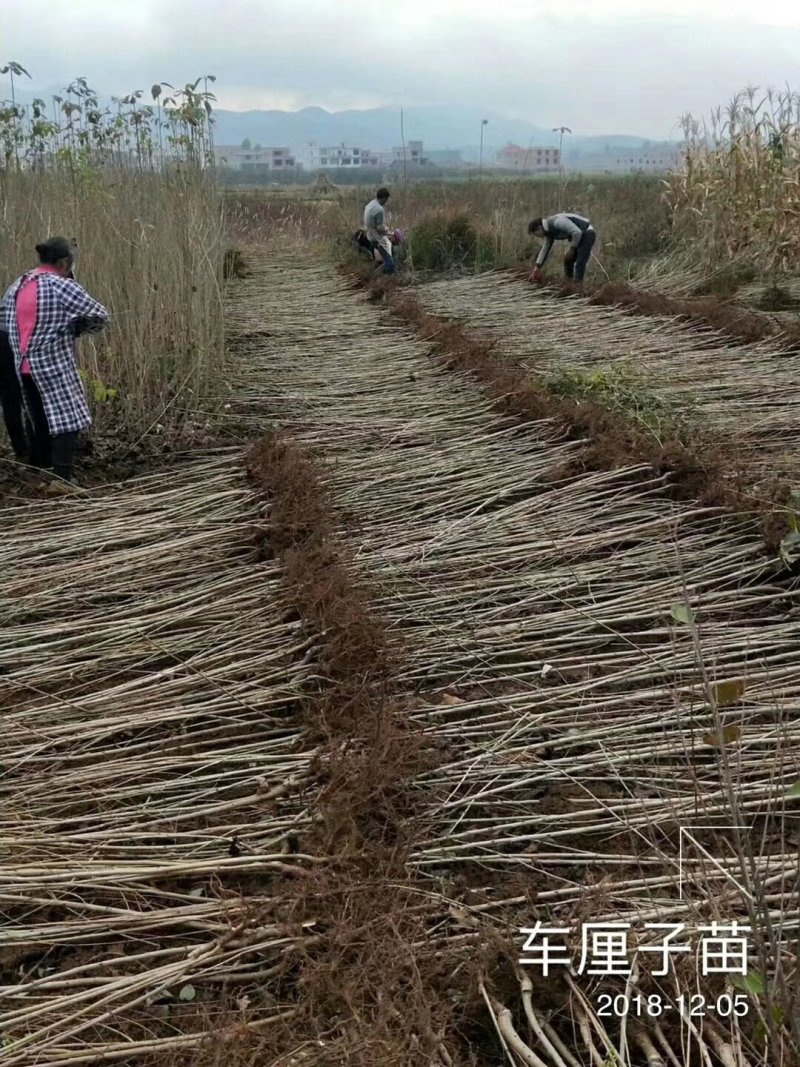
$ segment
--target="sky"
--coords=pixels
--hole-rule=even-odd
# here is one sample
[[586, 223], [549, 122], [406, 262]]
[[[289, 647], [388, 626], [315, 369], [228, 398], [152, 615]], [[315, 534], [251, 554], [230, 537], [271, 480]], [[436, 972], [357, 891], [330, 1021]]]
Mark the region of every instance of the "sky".
[[430, 104], [478, 108], [542, 126], [567, 125], [577, 134], [627, 133], [656, 138], [678, 137], [680, 114], [703, 116], [747, 84], [800, 87], [800, 4], [795, 0], [697, 0], [358, 0], [9, 0], [0, 0], [0, 37], [4, 58], [21, 63], [33, 76], [33, 87], [42, 91], [63, 87], [75, 76], [84, 76], [98, 92], [117, 95], [163, 80], [178, 85], [214, 73], [218, 106], [231, 109], [324, 107], [328, 110]]

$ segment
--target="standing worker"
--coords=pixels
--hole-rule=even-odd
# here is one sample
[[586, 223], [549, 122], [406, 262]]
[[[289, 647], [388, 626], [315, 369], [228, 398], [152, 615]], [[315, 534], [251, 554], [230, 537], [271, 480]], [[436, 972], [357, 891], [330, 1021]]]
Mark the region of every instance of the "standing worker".
[[382, 187], [377, 190], [376, 197], [366, 205], [364, 212], [363, 227], [367, 238], [371, 244], [374, 251], [381, 259], [384, 274], [395, 274], [395, 266], [391, 236], [391, 232], [388, 225], [386, 206], [390, 197], [390, 192], [386, 187]]
[[564, 270], [566, 279], [582, 283], [596, 238], [596, 232], [588, 219], [576, 213], [559, 213], [549, 217], [533, 219], [528, 226], [528, 233], [544, 239], [545, 243], [540, 251], [529, 279], [537, 283], [543, 281], [543, 268], [551, 252], [554, 242], [564, 240], [569, 242], [569, 248], [564, 259]]
[[23, 462], [27, 459], [27, 442], [24, 425], [22, 392], [16, 369], [15, 360], [4, 318], [0, 318], [0, 407], [10, 442], [16, 459]]
[[[11, 347], [7, 324], [4, 316], [0, 313], [0, 407], [8, 436], [16, 459], [24, 463], [28, 458], [28, 442], [25, 429], [25, 411], [21, 384], [17, 373], [14, 353]], [[73, 279], [74, 273], [70, 271], [69, 277]]]
[[67, 482], [72, 481], [72, 467], [78, 432], [91, 424], [91, 418], [75, 360], [75, 339], [79, 334], [100, 331], [109, 323], [106, 308], [94, 299], [70, 276], [74, 259], [73, 246], [64, 238], [55, 237], [35, 246], [41, 265], [17, 279], [4, 295], [0, 319], [7, 330], [24, 401], [29, 444], [29, 460], [32, 465], [42, 469], [52, 469], [57, 477]]

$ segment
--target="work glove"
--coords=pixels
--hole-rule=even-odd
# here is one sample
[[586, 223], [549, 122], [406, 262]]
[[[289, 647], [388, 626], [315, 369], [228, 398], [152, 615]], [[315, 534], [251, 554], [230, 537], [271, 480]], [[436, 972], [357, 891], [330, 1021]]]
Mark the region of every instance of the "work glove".
[[543, 273], [540, 267], [536, 266], [531, 270], [529, 276], [529, 280], [531, 283], [538, 284], [542, 283], [544, 279]]

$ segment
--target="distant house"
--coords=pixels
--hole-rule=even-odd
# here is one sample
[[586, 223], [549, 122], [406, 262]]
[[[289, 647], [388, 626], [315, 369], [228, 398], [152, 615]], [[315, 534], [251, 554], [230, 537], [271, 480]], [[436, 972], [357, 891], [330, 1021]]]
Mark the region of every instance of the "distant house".
[[681, 161], [681, 151], [677, 147], [672, 149], [651, 151], [616, 157], [616, 169], [626, 172], [666, 173], [678, 167]]
[[525, 148], [515, 144], [510, 144], [495, 154], [495, 165], [502, 169], [528, 173], [542, 173], [558, 171], [560, 167], [560, 153], [558, 148], [539, 146], [532, 146]]
[[263, 147], [259, 145], [253, 146], [247, 140], [240, 146], [216, 146], [214, 151], [216, 163], [220, 166], [225, 166], [238, 171], [278, 171], [283, 172], [295, 168], [297, 164], [295, 155], [289, 147]]
[[344, 143], [333, 146], [320, 146], [312, 143], [308, 145], [302, 154], [303, 166], [310, 170], [333, 169], [376, 168], [380, 166], [379, 154], [373, 150]]
[[394, 147], [390, 153], [382, 153], [382, 162], [388, 166], [427, 166], [429, 161], [424, 152], [423, 142], [419, 140], [410, 140], [403, 146]]

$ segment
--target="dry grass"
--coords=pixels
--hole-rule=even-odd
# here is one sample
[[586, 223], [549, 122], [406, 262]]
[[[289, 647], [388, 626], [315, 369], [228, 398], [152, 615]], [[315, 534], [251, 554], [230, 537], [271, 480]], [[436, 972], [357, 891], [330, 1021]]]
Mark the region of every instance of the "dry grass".
[[686, 163], [682, 171], [672, 176], [668, 196], [674, 236], [694, 245], [704, 268], [743, 261], [754, 266], [766, 277], [800, 271], [800, 242], [796, 222], [800, 204], [800, 187], [797, 179], [800, 166], [800, 103], [797, 93], [765, 91], [753, 88], [737, 94], [727, 107], [715, 110], [708, 123], [700, 123], [687, 116], [683, 123], [686, 140]]
[[[557, 379], [566, 373], [576, 375], [588, 388], [588, 394], [606, 403], [609, 391], [618, 393], [617, 415], [626, 413], [644, 440], [646, 451], [635, 451], [650, 461], [662, 446], [678, 445], [684, 455], [698, 458], [688, 466], [708, 473], [688, 486], [702, 496], [704, 484], [711, 494], [707, 499], [762, 517], [765, 540], [772, 551], [787, 529], [786, 503], [796, 461], [795, 389], [797, 353], [777, 335], [773, 344], [734, 344], [718, 331], [692, 329], [668, 315], [630, 317], [626, 308], [592, 307], [592, 299], [565, 299], [501, 275], [422, 287], [415, 292], [428, 311], [450, 318], [500, 344], [506, 363], [536, 381], [556, 386], [562, 400], [565, 392]], [[781, 402], [776, 403], [776, 394], [758, 386], [759, 379], [770, 381], [770, 390], [780, 389]], [[635, 374], [635, 389], [625, 389], [623, 381], [627, 372]], [[661, 416], [669, 408], [675, 416]], [[668, 311], [671, 305], [654, 304]]]
[[[1, 899], [6, 929], [0, 960], [3, 991], [0, 1019], [6, 1063], [128, 1061], [149, 1053], [165, 1056], [203, 1040], [208, 1028], [231, 1020], [268, 1026], [293, 1008], [282, 999], [256, 1002], [244, 1016], [235, 1006], [241, 984], [283, 973], [307, 933], [283, 926], [276, 887], [282, 876], [301, 879], [317, 860], [288, 847], [309, 821], [303, 800], [311, 780], [311, 758], [294, 721], [309, 643], [284, 613], [276, 565], [258, 564], [253, 544], [260, 517], [237, 456], [228, 454], [78, 502], [30, 505], [0, 512], [3, 534], [2, 699], [4, 732]], [[241, 627], [258, 635], [249, 650]]]
[[[519, 362], [498, 337], [486, 332], [477, 333], [464, 323], [426, 310], [429, 305], [442, 307], [435, 297], [428, 302], [426, 289], [411, 292], [379, 279], [369, 283], [373, 299], [385, 299], [393, 313], [416, 329], [421, 337], [433, 343], [435, 352], [447, 368], [472, 373], [495, 399], [499, 408], [525, 420], [554, 419], [568, 438], [587, 442], [578, 459], [581, 469], [610, 470], [637, 460], [668, 480], [671, 493], [678, 499], [699, 500], [706, 505], [722, 507], [737, 515], [746, 514], [758, 520], [767, 551], [774, 555], [788, 528], [789, 485], [776, 477], [767, 485], [758, 469], [751, 469], [741, 450], [721, 441], [710, 426], [703, 427], [676, 402], [668, 405], [637, 379], [633, 387], [614, 376], [594, 371], [594, 377], [577, 369], [546, 375]], [[477, 311], [474, 290], [469, 298], [472, 311]], [[492, 315], [501, 307], [496, 298], [492, 302]], [[593, 296], [588, 303], [604, 303]], [[464, 312], [460, 302], [452, 310]]]
[[[211, 387], [215, 388], [223, 369], [222, 286], [225, 243], [222, 202], [211, 170], [205, 166], [211, 149], [212, 76], [177, 89], [161, 84], [154, 85], [147, 100], [140, 91], [105, 107], [83, 78], [75, 79], [62, 96], [24, 106], [13, 100], [0, 103], [0, 258], [3, 264], [3, 288], [35, 263], [35, 245], [47, 236], [60, 235], [78, 240], [77, 278], [111, 311], [111, 329], [98, 340], [86, 338], [81, 342], [81, 370], [96, 420], [129, 443], [154, 430], [172, 430], [200, 408]], [[10, 92], [27, 71], [12, 63]]]
[[[792, 833], [785, 793], [795, 774], [786, 686], [795, 684], [783, 627], [795, 627], [794, 593], [774, 580], [745, 524], [720, 523], [718, 511], [665, 499], [664, 483], [644, 467], [586, 472], [579, 455], [593, 444], [564, 441], [551, 419], [525, 423], [497, 414], [468, 379], [427, 360], [430, 344], [346, 301], [324, 269], [291, 268], [288, 257], [256, 271], [237, 306], [249, 344], [250, 416], [254, 428], [276, 418], [325, 461], [326, 480], [337, 503], [342, 538], [357, 549], [358, 569], [373, 577], [374, 607], [406, 641], [399, 682], [420, 694], [413, 720], [446, 756], [414, 785], [444, 798], [423, 812], [411, 867], [430, 878], [428, 932], [413, 945], [421, 960], [432, 946], [452, 959], [450, 1056], [455, 1061], [471, 1043], [478, 1063], [495, 1063], [488, 1039], [494, 1028], [490, 1009], [467, 977], [477, 964], [494, 1014], [505, 1025], [504, 1004], [518, 1035], [554, 1064], [527, 1025], [513, 959], [514, 928], [532, 915], [573, 927], [581, 920], [681, 915], [694, 929], [712, 916], [749, 915], [747, 902], [698, 855], [693, 864], [691, 900], [680, 902], [674, 885], [678, 827], [701, 813], [711, 826], [747, 815], [744, 851], [729, 834], [704, 833], [701, 842], [726, 868], [756, 885], [759, 964], [788, 1019], [791, 999], [780, 992], [783, 973], [793, 973], [795, 915], [793, 849], [777, 843]], [[746, 1049], [735, 1063], [762, 1063], [759, 1010], [751, 1001], [751, 1019], [687, 1036], [668, 1022], [643, 1034], [681, 1053], [685, 1040], [695, 1052], [725, 1039]], [[596, 987], [578, 982], [590, 1004], [550, 983], [557, 1006], [535, 982], [534, 1009], [545, 1024], [585, 1051], [582, 1032]], [[625, 1034], [610, 1023], [588, 1040], [624, 1062]], [[697, 634], [670, 613], [687, 600], [697, 622]], [[787, 1048], [772, 1021], [774, 1062], [792, 1062]], [[712, 742], [727, 727], [738, 728], [729, 754]], [[483, 956], [499, 933], [508, 953]], [[746, 679], [730, 705], [725, 682]], [[288, 352], [297, 356], [276, 388]], [[303, 312], [314, 292], [314, 321]], [[697, 983], [689, 966], [679, 982]]]
[[[221, 375], [223, 362], [222, 269], [225, 245], [221, 201], [213, 182], [200, 171], [166, 174], [104, 169], [57, 170], [40, 173], [6, 171], [0, 178], [0, 250], [7, 282], [35, 264], [34, 245], [48, 234], [62, 234], [78, 239], [77, 277], [110, 311], [112, 323], [107, 335], [96, 341], [83, 338], [80, 349], [87, 390], [97, 416], [113, 420], [127, 438], [181, 420], [198, 405]], [[106, 401], [97, 385], [117, 391], [114, 398]]]
[[[639, 463], [606, 472], [581, 461], [593, 442], [566, 439], [557, 420], [495, 411], [496, 397], [429, 357], [430, 343], [352, 294], [328, 270], [274, 253], [268, 261], [253, 259], [228, 299], [238, 378], [230, 431], [267, 435], [249, 454], [250, 484], [232, 455], [125, 492], [8, 514], [4, 595], [13, 610], [1, 632], [7, 731], [4, 786], [14, 810], [3, 827], [0, 896], [26, 940], [4, 971], [6, 1057], [11, 1065], [112, 1061], [186, 1064], [489, 1067], [510, 1041], [509, 1064], [603, 1062], [638, 1063], [655, 1046], [709, 1064], [727, 1042], [737, 1067], [792, 1063], [797, 874], [788, 791], [797, 778], [797, 591], [774, 579], [746, 526], [720, 521], [719, 510], [668, 498], [664, 480]], [[763, 993], [749, 995], [750, 1017], [709, 1021], [699, 1028], [646, 1018], [639, 1029], [596, 1017], [596, 984], [586, 975], [546, 982], [517, 972], [520, 927], [538, 918], [577, 929], [582, 921], [684, 921], [692, 938], [707, 921], [752, 920]], [[676, 893], [678, 827], [691, 819], [706, 826], [687, 862], [683, 899]], [[691, 958], [662, 993], [693, 992], [698, 978]], [[125, 946], [98, 961], [80, 942]], [[86, 558], [87, 537], [106, 550]]]
[[282, 1044], [295, 1048], [299, 1032], [323, 1045], [325, 1061], [351, 1065], [406, 1064], [416, 1054], [436, 1057], [445, 1010], [429, 985], [436, 973], [411, 947], [425, 936], [425, 914], [405, 883], [415, 815], [420, 813], [421, 794], [410, 789], [411, 780], [437, 762], [419, 731], [409, 728], [407, 702], [396, 685], [402, 653], [372, 609], [368, 590], [359, 586], [346, 545], [337, 535], [337, 517], [325, 485], [325, 472], [309, 452], [281, 435], [272, 433], [251, 448], [247, 462], [252, 479], [269, 504], [264, 546], [279, 555], [288, 599], [310, 630], [321, 635], [316, 684], [310, 687], [303, 703], [307, 736], [318, 744], [315, 765], [320, 790], [315, 806], [316, 828], [312, 835], [314, 852], [332, 858], [331, 868], [298, 892], [292, 908], [297, 925], [312, 923], [322, 931], [318, 946], [299, 960], [297, 984], [300, 1011]]
[[[601, 236], [595, 252], [606, 273], [627, 275], [632, 261], [658, 250], [665, 221], [658, 179], [644, 177], [622, 178], [567, 177], [563, 184], [553, 179], [411, 182], [405, 189], [400, 182], [392, 184], [392, 223], [406, 230], [405, 264], [409, 269], [458, 271], [515, 265], [529, 256], [535, 244], [526, 233], [529, 219], [563, 209], [589, 213]], [[348, 186], [323, 194], [296, 188], [227, 193], [242, 241], [289, 237], [294, 241], [324, 243], [342, 253], [351, 234], [360, 226], [364, 205], [374, 194], [372, 187]], [[468, 241], [462, 240], [466, 228]]]
[[675, 297], [660, 291], [650, 291], [619, 281], [612, 281], [596, 286], [588, 286], [579, 291], [574, 285], [565, 284], [556, 290], [562, 296], [573, 296], [582, 291], [587, 295], [591, 304], [624, 308], [628, 313], [656, 317], [667, 317], [710, 328], [722, 335], [740, 343], [751, 344], [769, 340], [790, 352], [800, 350], [800, 327], [793, 321], [788, 322], [746, 306], [711, 296], [697, 296]]

